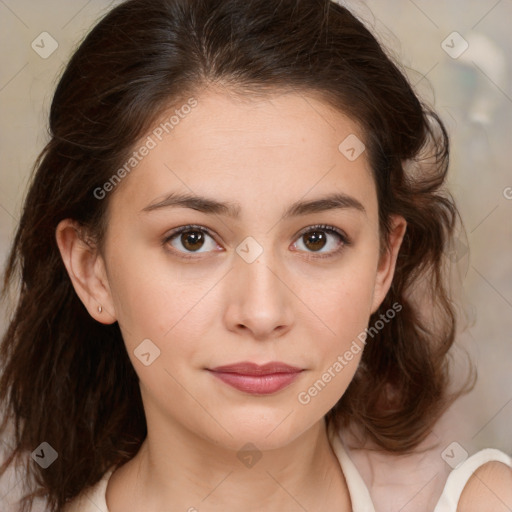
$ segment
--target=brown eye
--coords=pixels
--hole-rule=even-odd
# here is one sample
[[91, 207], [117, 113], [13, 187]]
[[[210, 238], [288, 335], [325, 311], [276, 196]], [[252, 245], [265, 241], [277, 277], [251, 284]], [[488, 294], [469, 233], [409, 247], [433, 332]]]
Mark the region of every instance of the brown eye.
[[302, 236], [305, 246], [313, 251], [319, 251], [325, 246], [327, 242], [325, 234], [321, 231], [313, 231], [308, 234]]
[[184, 255], [196, 253], [202, 253], [214, 250], [217, 246], [215, 241], [205, 228], [203, 228], [192, 226], [183, 226], [164, 239], [164, 244], [168, 244], [172, 246], [174, 251]]
[[[307, 253], [317, 253], [321, 257], [334, 255], [350, 244], [348, 237], [342, 232], [331, 226], [319, 225], [310, 227], [308, 230], [302, 232], [294, 246], [295, 247]], [[323, 250], [326, 246], [328, 250]]]
[[197, 231], [190, 231], [182, 232], [180, 236], [180, 240], [184, 248], [191, 251], [195, 251], [201, 248], [204, 243], [204, 236], [202, 232], [195, 230]]

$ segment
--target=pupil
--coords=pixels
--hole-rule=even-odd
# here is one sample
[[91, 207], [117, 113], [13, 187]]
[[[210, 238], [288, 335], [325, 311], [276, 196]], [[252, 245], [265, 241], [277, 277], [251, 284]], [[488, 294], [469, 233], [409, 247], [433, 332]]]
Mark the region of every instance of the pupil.
[[307, 241], [311, 241], [313, 245], [313, 247], [308, 246], [308, 242], [305, 242], [305, 245], [309, 247], [310, 249], [318, 250], [324, 247], [325, 245], [325, 237], [323, 233], [322, 232], [318, 232], [314, 231], [310, 235], [306, 236]]
[[202, 233], [197, 231], [190, 231], [182, 233], [182, 242], [184, 247], [190, 250], [197, 249], [201, 247], [203, 241], [204, 241]]

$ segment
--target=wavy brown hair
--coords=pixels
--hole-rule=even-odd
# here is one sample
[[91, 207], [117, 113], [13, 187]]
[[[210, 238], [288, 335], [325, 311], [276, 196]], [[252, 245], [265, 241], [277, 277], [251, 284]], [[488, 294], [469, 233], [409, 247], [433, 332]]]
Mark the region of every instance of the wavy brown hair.
[[[326, 103], [346, 114], [361, 126], [378, 196], [381, 250], [385, 250], [391, 214], [403, 215], [408, 227], [399, 253], [392, 287], [379, 309], [370, 319], [371, 325], [397, 301], [403, 310], [367, 344], [353, 382], [326, 418], [339, 426], [357, 424], [381, 449], [402, 453], [412, 450], [425, 438], [433, 424], [458, 393], [449, 392], [449, 352], [456, 332], [456, 313], [444, 275], [445, 252], [460, 218], [453, 200], [443, 187], [448, 167], [449, 143], [446, 131], [438, 116], [418, 98], [400, 67], [370, 32], [348, 9], [328, 0], [129, 0], [112, 9], [88, 34], [69, 61], [54, 94], [49, 117], [50, 139], [38, 158], [5, 269], [2, 296], [7, 298], [16, 285], [11, 315], [1, 345], [0, 403], [4, 409], [2, 431], [12, 419], [14, 427], [14, 446], [0, 473], [14, 460], [32, 451], [45, 440], [58, 452], [58, 459], [45, 470], [28, 458], [26, 468], [32, 487], [22, 501], [22, 511], [27, 510], [36, 496], [46, 496], [49, 511], [58, 511], [82, 490], [98, 482], [106, 470], [133, 458], [148, 432], [137, 377], [126, 352], [118, 324], [104, 325], [93, 320], [76, 294], [60, 256], [55, 237], [56, 225], [65, 218], [74, 218], [101, 250], [105, 233], [110, 195], [98, 201], [93, 191], [104, 184], [125, 161], [137, 142], [167, 108], [215, 83], [237, 94], [250, 96], [282, 91], [319, 95]], [[421, 285], [421, 302], [413, 294]]]

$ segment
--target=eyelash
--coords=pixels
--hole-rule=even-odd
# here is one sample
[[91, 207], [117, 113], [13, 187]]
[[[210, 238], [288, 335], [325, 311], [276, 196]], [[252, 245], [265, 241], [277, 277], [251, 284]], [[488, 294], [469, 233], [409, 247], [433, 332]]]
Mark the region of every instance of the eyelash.
[[[340, 253], [345, 247], [350, 246], [352, 242], [344, 232], [334, 226], [322, 224], [308, 226], [298, 234], [296, 238], [297, 240], [306, 234], [315, 230], [328, 232], [337, 235], [341, 241], [340, 247], [326, 254], [318, 254], [311, 252], [308, 254], [312, 254], [315, 259], [320, 258], [320, 259], [333, 257]], [[175, 229], [167, 236], [162, 240], [162, 245], [165, 246], [174, 238], [186, 231], [197, 231], [206, 234], [215, 240], [215, 237], [212, 231], [208, 228], [193, 224], [185, 225]], [[173, 253], [178, 252], [180, 257], [187, 259], [196, 259], [195, 253], [185, 253], [176, 250], [172, 250]]]

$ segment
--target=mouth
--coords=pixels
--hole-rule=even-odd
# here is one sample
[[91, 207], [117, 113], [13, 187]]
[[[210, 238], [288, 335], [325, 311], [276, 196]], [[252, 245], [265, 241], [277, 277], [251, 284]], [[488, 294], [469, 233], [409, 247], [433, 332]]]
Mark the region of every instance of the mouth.
[[216, 367], [211, 369], [207, 369], [213, 376], [234, 388], [250, 394], [263, 395], [275, 393], [283, 389], [289, 385], [299, 376], [303, 369], [285, 364], [280, 362], [271, 362], [261, 366], [251, 362], [241, 362], [235, 364]]

